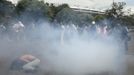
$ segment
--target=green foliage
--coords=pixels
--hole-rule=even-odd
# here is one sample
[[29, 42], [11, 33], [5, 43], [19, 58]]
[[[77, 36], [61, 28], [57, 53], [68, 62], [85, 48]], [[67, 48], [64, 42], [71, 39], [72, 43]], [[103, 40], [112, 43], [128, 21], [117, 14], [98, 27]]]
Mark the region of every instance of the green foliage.
[[68, 4], [61, 4], [63, 5], [59, 5], [56, 9], [56, 13], [57, 13], [64, 9], [65, 8], [70, 8]]
[[40, 10], [38, 9], [44, 9], [46, 6], [43, 1], [33, 0], [20, 0], [17, 5], [16, 8], [16, 10], [20, 11], [24, 11], [29, 10], [27, 11], [38, 10], [36, 9]]
[[17, 5], [16, 7], [16, 11], [18, 14], [18, 15], [23, 22], [27, 23], [27, 21], [34, 22], [41, 21], [39, 20], [43, 20], [46, 21], [44, 20], [50, 21], [51, 19], [49, 12], [50, 14], [49, 7], [43, 2], [45, 1], [33, 0], [20, 0]]
[[76, 24], [74, 25], [80, 26], [80, 27], [89, 25], [93, 19], [93, 18], [94, 17], [89, 14], [85, 14], [83, 13], [79, 14], [71, 9], [69, 8], [65, 8], [63, 9], [57, 14], [55, 18], [57, 22], [61, 24], [66, 24], [64, 25], [69, 24]]
[[134, 14], [132, 15], [124, 16], [122, 19], [122, 21], [126, 24], [124, 25], [130, 26], [134, 26]]
[[61, 4], [63, 5], [55, 6], [54, 4], [50, 4], [50, 6], [47, 2], [47, 5], [49, 5], [49, 14], [52, 19], [53, 20], [54, 20], [56, 16], [59, 12], [65, 8], [69, 8], [70, 9], [69, 5], [67, 4]]
[[15, 5], [8, 1], [4, 0], [0, 0], [0, 13], [9, 14], [10, 14], [14, 13]]
[[63, 9], [59, 12], [57, 14], [55, 18], [58, 23], [67, 24], [74, 23], [75, 19], [76, 19], [76, 15], [74, 11], [73, 11], [69, 8], [65, 8]]
[[38, 14], [41, 14], [40, 16], [38, 15], [38, 17], [42, 17], [43, 16], [49, 20], [49, 21], [53, 21], [58, 12], [59, 12], [63, 9], [65, 8], [69, 8], [70, 7], [66, 4], [64, 4], [57, 6], [52, 5], [54, 4], [44, 3], [43, 1], [33, 0], [23, 0], [19, 1], [19, 2], [16, 7], [16, 11], [17, 11], [19, 15], [23, 12], [25, 12], [25, 14], [28, 13], [30, 13], [30, 15], [34, 16]]
[[8, 1], [4, 0], [0, 0], [0, 24], [2, 24], [6, 26], [7, 28], [9, 25], [9, 23], [7, 22], [14, 20], [15, 15], [14, 11], [15, 9], [15, 5]]
[[68, 4], [62, 4], [58, 6], [53, 5], [55, 4], [44, 3], [44, 0], [20, 0], [16, 6], [11, 3], [11, 2], [4, 0], [0, 0], [0, 23], [6, 23], [4, 24], [8, 25], [7, 21], [12, 20], [14, 20], [14, 18], [21, 20], [23, 22], [32, 22], [36, 23], [37, 22], [41, 19], [41, 20], [46, 21], [52, 22], [57, 21], [57, 23], [68, 24], [75, 24], [79, 26], [85, 26], [90, 25], [93, 20], [97, 21], [95, 22], [100, 21], [106, 19], [110, 19], [110, 21], [116, 22], [121, 21], [119, 22], [123, 22], [123, 24], [130, 25], [134, 25], [134, 15], [125, 15], [124, 8], [126, 4], [125, 2], [119, 2], [115, 3], [115, 2], [112, 4], [110, 9], [107, 9], [103, 15], [101, 14], [95, 14], [94, 18], [92, 15], [92, 14], [83, 13], [79, 13], [75, 11], [74, 11], [70, 8]]
[[[28, 12], [32, 14], [32, 13], [36, 12], [43, 13], [45, 15], [47, 15], [48, 11], [48, 7], [47, 6], [43, 1], [33, 0], [23, 0], [19, 1], [16, 7], [17, 12], [19, 13], [24, 12]], [[35, 13], [34, 15], [36, 15]]]
[[94, 17], [94, 21], [98, 21], [103, 20], [106, 18], [104, 15], [97, 15]]
[[54, 20], [55, 17], [58, 12], [57, 11], [57, 7], [53, 4], [49, 4], [51, 5], [47, 4], [49, 7], [49, 14], [52, 20]]
[[106, 14], [108, 18], [122, 18], [120, 17], [124, 16], [124, 10], [123, 12], [124, 8], [124, 6], [127, 4], [124, 2], [117, 2], [116, 4], [114, 1], [111, 7], [113, 8], [106, 10], [105, 14]]
[[93, 16], [90, 14], [86, 14], [82, 13], [84, 14], [77, 14], [78, 18], [77, 16], [77, 23], [80, 27], [85, 26], [86, 26], [90, 25], [93, 20]]
[[[134, 17], [131, 15], [127, 14], [126, 16], [125, 12], [126, 13], [124, 10], [124, 8], [126, 4], [125, 2], [120, 2], [116, 3], [114, 2], [111, 7], [113, 8], [106, 10], [105, 15], [106, 13], [106, 18], [110, 19], [108, 18], [110, 18], [111, 22], [113, 19], [114, 24], [119, 23], [122, 25], [125, 25], [130, 26], [134, 25], [134, 21], [133, 23]], [[130, 9], [129, 11], [126, 12], [130, 13]]]

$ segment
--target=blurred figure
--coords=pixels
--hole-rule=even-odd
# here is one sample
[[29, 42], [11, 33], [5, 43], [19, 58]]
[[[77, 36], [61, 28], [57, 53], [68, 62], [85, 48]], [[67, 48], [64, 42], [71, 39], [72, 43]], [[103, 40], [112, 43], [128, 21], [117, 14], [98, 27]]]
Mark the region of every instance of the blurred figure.
[[118, 24], [115, 26], [114, 27], [112, 31], [112, 36], [114, 36], [114, 40], [118, 41], [119, 45], [120, 43], [121, 48], [125, 49], [123, 50], [128, 50], [128, 41], [131, 39], [129, 35], [128, 34], [128, 28], [127, 27], [120, 24]]
[[60, 39], [60, 44], [63, 45], [64, 45], [64, 38], [65, 30], [65, 26], [63, 24], [61, 27], [62, 29]]
[[122, 40], [124, 43], [125, 50], [128, 50], [128, 41], [130, 40], [130, 36], [128, 36], [128, 28], [126, 26], [122, 26], [121, 37], [122, 35]]
[[[24, 33], [24, 29], [25, 27], [21, 21], [19, 21], [12, 26], [12, 30], [13, 32], [12, 37], [16, 39], [17, 40], [19, 40], [23, 38], [24, 39], [25, 38]], [[17, 38], [15, 38], [15, 37], [16, 37]]]
[[24, 55], [20, 57], [13, 61], [13, 63], [11, 65], [10, 69], [13, 70], [22, 70], [26, 72], [32, 72], [37, 71], [38, 66], [39, 68], [40, 60], [34, 56], [27, 54], [25, 55]]
[[107, 26], [98, 26], [97, 29], [98, 34], [102, 36], [106, 36], [107, 32]]
[[105, 38], [108, 36], [108, 28], [107, 24], [103, 23], [101, 25], [100, 23], [97, 27], [97, 31], [98, 37]]
[[6, 27], [2, 24], [0, 24], [0, 34], [1, 34], [0, 38], [4, 39], [5, 34], [6, 30]]
[[21, 21], [19, 21], [19, 22], [13, 25], [13, 28], [15, 32], [21, 32], [25, 26], [23, 25]]
[[97, 26], [95, 21], [92, 21], [92, 24], [89, 28], [89, 32], [91, 36], [91, 37], [95, 38], [97, 33]]

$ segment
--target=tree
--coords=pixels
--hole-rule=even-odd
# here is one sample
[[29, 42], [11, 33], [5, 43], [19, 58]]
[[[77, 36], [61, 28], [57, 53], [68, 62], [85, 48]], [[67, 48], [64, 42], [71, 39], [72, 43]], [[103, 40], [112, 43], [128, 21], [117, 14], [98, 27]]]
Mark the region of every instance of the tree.
[[49, 12], [50, 10], [49, 14], [51, 17], [53, 21], [54, 21], [54, 20], [56, 16], [62, 9], [66, 8], [70, 8], [68, 4], [64, 4], [57, 6], [53, 5], [55, 4], [50, 4], [49, 7], [50, 8]]
[[64, 4], [57, 6], [56, 13], [60, 12], [62, 9], [66, 8], [70, 8], [68, 4]]
[[118, 18], [118, 19], [124, 16], [124, 10], [123, 12], [124, 8], [124, 6], [127, 4], [124, 2], [117, 2], [119, 3], [113, 2], [112, 7], [111, 9], [106, 10], [106, 12], [105, 13], [108, 18]]
[[81, 13], [80, 14], [74, 11], [70, 8], [65, 8], [63, 9], [56, 15], [55, 19], [58, 23], [62, 24], [66, 24], [64, 25], [68, 24], [71, 25], [69, 24], [74, 24], [81, 27], [83, 26], [87, 26], [92, 23], [90, 22], [93, 20], [93, 16], [89, 14]]
[[55, 19], [58, 23], [67, 24], [71, 24], [75, 22], [76, 22], [76, 15], [74, 11], [72, 9], [68, 8], [65, 8], [63, 9], [59, 12], [57, 14], [55, 18]]
[[130, 26], [134, 26], [134, 14], [130, 15], [127, 15], [122, 18], [123, 21], [125, 25]]
[[56, 16], [56, 15], [58, 12], [57, 11], [57, 7], [53, 4], [51, 2], [50, 6], [49, 4], [47, 4], [49, 7], [49, 14], [52, 20], [53, 21]]
[[112, 21], [112, 25], [118, 25], [116, 24], [126, 25], [131, 24], [126, 22], [131, 22], [129, 21], [133, 19], [128, 16], [130, 15], [126, 15], [124, 9], [124, 8], [126, 4], [125, 2], [119, 2], [117, 3], [113, 2], [112, 7], [111, 9], [106, 10], [106, 18], [111, 20]]
[[0, 24], [2, 24], [6, 27], [8, 27], [12, 24], [9, 22], [15, 19], [15, 17], [14, 19], [15, 15], [14, 11], [15, 9], [15, 5], [8, 1], [4, 0], [0, 0]]
[[17, 5], [16, 7], [16, 11], [18, 14], [20, 18], [23, 22], [24, 23], [26, 24], [24, 25], [29, 25], [30, 22], [34, 22], [35, 23], [40, 20], [44, 20], [45, 21], [46, 20], [47, 21], [51, 20], [49, 13], [49, 7], [43, 2], [45, 1], [33, 0], [20, 0]]
[[80, 27], [84, 26], [88, 26], [91, 25], [91, 24], [93, 20], [93, 16], [91, 14], [81, 13], [82, 14], [77, 14], [78, 18], [77, 16], [77, 22], [76, 22]]
[[94, 16], [94, 21], [98, 22], [99, 21], [104, 20], [106, 17], [103, 15], [98, 15]]

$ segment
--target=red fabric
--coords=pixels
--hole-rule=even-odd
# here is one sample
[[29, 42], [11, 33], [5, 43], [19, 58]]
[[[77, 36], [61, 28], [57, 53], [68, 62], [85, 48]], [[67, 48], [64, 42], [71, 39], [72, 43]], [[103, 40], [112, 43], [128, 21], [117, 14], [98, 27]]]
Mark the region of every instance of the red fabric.
[[20, 57], [20, 60], [28, 62], [32, 61], [37, 58], [33, 57], [35, 56], [30, 55], [24, 55]]

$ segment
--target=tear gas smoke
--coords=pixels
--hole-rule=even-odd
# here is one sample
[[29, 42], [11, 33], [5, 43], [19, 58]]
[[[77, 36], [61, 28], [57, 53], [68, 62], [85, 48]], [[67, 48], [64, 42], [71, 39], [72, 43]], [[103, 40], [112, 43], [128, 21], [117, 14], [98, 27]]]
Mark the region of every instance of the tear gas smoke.
[[[29, 53], [34, 55], [41, 59], [42, 65], [41, 63], [41, 68], [42, 68], [44, 72], [48, 72], [52, 75], [54, 74], [59, 75], [81, 75], [107, 73], [116, 73], [119, 75], [124, 72], [125, 68], [125, 64], [124, 49], [121, 48], [118, 42], [111, 37], [108, 37], [108, 39], [101, 39], [95, 38], [91, 36], [91, 32], [83, 31], [85, 32], [81, 33], [78, 31], [78, 27], [75, 27], [75, 25], [71, 25], [67, 27], [64, 24], [63, 27], [59, 28], [52, 27], [49, 23], [40, 23], [39, 26], [41, 26], [33, 30], [33, 29], [23, 32], [24, 35], [20, 38], [25, 37], [24, 39], [20, 39], [16, 41], [10, 41], [5, 38], [6, 36], [3, 38], [7, 40], [5, 40], [2, 39], [0, 44], [1, 48], [0, 50], [2, 55], [0, 56], [5, 56], [6, 54], [6, 57], [13, 59], [23, 54], [27, 54]], [[11, 37], [15, 37], [19, 35], [17, 34], [13, 36]], [[30, 35], [27, 34], [31, 33], [30, 34]]]

